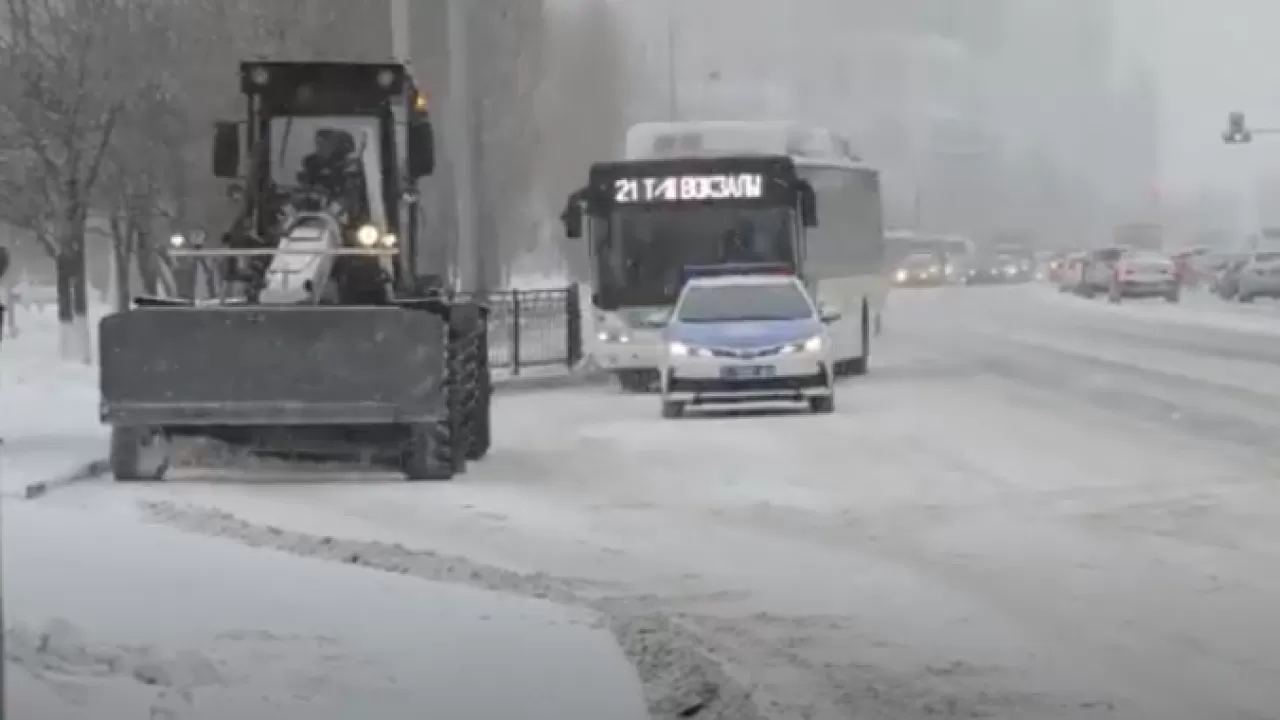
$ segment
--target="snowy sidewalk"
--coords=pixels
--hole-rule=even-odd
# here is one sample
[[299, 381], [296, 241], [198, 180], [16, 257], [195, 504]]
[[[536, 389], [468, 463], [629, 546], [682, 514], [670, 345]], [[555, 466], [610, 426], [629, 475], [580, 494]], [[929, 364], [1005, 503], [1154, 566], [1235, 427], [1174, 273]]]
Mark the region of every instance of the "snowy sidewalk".
[[358, 717], [454, 720], [600, 718], [639, 720], [646, 717], [639, 681], [609, 631], [594, 613], [523, 598], [341, 564], [305, 559], [142, 523], [130, 498], [104, 496], [83, 504], [70, 495], [44, 503], [16, 503], [5, 509], [5, 591], [7, 634], [8, 711], [16, 718], [160, 718], [164, 720], [343, 720]]
[[105, 458], [107, 450], [107, 432], [98, 422], [97, 372], [95, 368], [63, 360], [59, 357], [56, 325], [51, 322], [29, 325], [18, 338], [5, 338], [0, 346], [0, 450], [0, 492], [7, 496], [22, 494], [32, 482], [62, 479], [85, 471], [90, 464]]

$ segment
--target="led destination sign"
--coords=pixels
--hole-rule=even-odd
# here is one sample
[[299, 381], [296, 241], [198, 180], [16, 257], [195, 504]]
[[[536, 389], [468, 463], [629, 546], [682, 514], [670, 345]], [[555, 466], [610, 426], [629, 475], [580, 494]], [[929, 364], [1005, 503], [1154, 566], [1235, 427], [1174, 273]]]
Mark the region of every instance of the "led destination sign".
[[690, 175], [655, 177], [639, 177], [621, 178], [614, 181], [614, 202], [621, 204], [761, 199], [765, 197], [765, 176], [757, 173]]

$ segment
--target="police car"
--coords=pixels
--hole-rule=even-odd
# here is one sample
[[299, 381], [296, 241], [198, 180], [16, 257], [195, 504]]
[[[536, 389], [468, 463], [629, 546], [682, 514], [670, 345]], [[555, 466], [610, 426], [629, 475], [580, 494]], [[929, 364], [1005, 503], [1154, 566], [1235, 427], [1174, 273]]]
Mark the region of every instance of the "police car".
[[839, 319], [838, 314], [820, 312], [802, 283], [783, 266], [723, 266], [713, 269], [689, 268], [687, 281], [664, 329], [665, 351], [660, 372], [662, 415], [666, 418], [679, 418], [689, 406], [728, 403], [788, 401], [806, 403], [813, 412], [829, 413], [834, 410], [833, 361], [826, 326]]

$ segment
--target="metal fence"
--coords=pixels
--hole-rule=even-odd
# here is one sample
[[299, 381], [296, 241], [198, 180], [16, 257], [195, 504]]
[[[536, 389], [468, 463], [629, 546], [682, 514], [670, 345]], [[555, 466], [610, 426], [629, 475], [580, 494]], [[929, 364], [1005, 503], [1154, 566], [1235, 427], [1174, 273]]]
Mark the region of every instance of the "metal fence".
[[506, 368], [515, 376], [525, 368], [561, 365], [571, 368], [582, 359], [582, 336], [578, 285], [570, 285], [563, 288], [536, 290], [507, 290], [488, 293], [485, 300], [490, 308], [489, 329], [489, 355], [491, 368]]
[[[517, 376], [524, 368], [558, 366], [573, 368], [583, 357], [582, 330], [578, 285], [570, 285], [563, 288], [535, 290], [505, 290], [488, 293], [484, 300], [490, 308], [489, 329], [489, 355], [491, 367], [505, 369]], [[26, 313], [56, 312], [56, 306], [26, 298], [20, 302], [0, 303], [0, 336], [16, 337], [19, 331], [18, 316], [20, 310]]]

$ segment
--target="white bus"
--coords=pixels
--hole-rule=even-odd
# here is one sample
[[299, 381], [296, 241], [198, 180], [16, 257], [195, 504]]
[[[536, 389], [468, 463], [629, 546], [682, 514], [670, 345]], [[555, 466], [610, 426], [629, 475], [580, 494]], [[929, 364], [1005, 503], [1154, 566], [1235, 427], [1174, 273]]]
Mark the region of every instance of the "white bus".
[[[791, 244], [790, 257], [755, 255], [769, 262], [790, 261], [820, 304], [841, 316], [831, 329], [840, 375], [860, 375], [867, 371], [873, 337], [877, 334], [890, 282], [883, 223], [879, 172], [856, 156], [847, 140], [827, 130], [780, 122], [664, 122], [635, 124], [626, 135], [626, 163], [671, 162], [709, 162], [751, 158], [784, 158], [811, 192], [816, 212], [816, 226], [804, 224], [799, 208], [774, 205], [784, 216], [770, 215], [771, 235], [783, 234]], [[597, 329], [591, 354], [605, 369], [617, 373], [624, 386], [635, 390], [655, 380], [663, 347], [661, 331], [649, 321], [675, 302], [679, 287], [663, 287], [661, 292], [634, 294], [634, 302], [610, 301], [602, 283], [610, 272], [608, 257], [644, 257], [651, 273], [655, 262], [648, 244], [655, 240], [634, 239], [636, 225], [652, 225], [656, 219], [690, 229], [686, 234], [670, 229], [658, 234], [680, 235], [687, 254], [663, 260], [674, 268], [657, 268], [657, 273], [677, 271], [689, 256], [710, 256], [700, 244], [714, 245], [723, 231], [741, 222], [746, 213], [742, 201], [707, 199], [672, 210], [669, 204], [658, 209], [645, 203], [622, 207], [610, 202], [590, 202], [581, 192], [574, 195], [589, 215], [595, 289], [592, 314]]]

